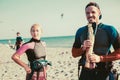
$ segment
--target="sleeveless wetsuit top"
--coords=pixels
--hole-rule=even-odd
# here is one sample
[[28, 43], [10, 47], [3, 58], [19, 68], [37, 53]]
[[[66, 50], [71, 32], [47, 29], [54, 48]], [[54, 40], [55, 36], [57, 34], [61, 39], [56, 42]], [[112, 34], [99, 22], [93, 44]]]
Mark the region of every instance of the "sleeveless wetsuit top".
[[46, 55], [45, 46], [44, 46], [42, 41], [38, 40], [36, 40], [32, 38], [31, 40], [27, 42], [19, 49], [18, 49], [17, 53], [20, 55], [24, 53], [26, 53], [27, 57], [30, 63], [31, 62], [32, 62], [36, 60], [41, 58], [45, 59]]

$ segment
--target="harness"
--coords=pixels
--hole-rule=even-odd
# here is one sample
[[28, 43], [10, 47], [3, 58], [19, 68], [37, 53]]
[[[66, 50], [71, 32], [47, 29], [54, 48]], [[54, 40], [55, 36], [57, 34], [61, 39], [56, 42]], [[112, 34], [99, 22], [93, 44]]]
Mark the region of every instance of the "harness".
[[32, 67], [32, 71], [28, 80], [32, 80], [31, 79], [35, 71], [38, 72], [43, 72], [42, 76], [43, 75], [44, 76], [40, 78], [44, 78], [40, 80], [44, 80], [45, 79], [46, 80], [46, 71], [45, 67], [47, 67], [47, 65], [52, 66], [51, 62], [46, 61], [48, 60], [44, 60], [38, 59], [40, 60], [36, 60], [31, 63], [32, 64], [31, 67]]

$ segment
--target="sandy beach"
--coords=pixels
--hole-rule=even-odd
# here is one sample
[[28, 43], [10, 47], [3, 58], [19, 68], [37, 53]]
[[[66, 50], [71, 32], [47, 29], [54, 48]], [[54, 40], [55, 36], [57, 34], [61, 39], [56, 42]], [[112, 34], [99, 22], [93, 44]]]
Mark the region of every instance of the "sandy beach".
[[[52, 66], [48, 67], [47, 74], [47, 80], [78, 80], [77, 71], [77, 65], [79, 58], [73, 58], [71, 54], [71, 48], [47, 48], [47, 60], [51, 61], [52, 62]], [[0, 80], [25, 80], [25, 77], [26, 73], [23, 68], [18, 65], [11, 59], [11, 55], [16, 51], [12, 49], [7, 45], [0, 44], [0, 52], [1, 50], [0, 57]], [[116, 61], [113, 63], [117, 65], [113, 67], [116, 67], [119, 73], [120, 73], [120, 68], [119, 70], [120, 62], [118, 61]], [[27, 64], [28, 64], [28, 62], [26, 58], [26, 55], [24, 55], [20, 58]]]
[[[48, 67], [47, 74], [47, 79], [50, 80], [77, 80], [77, 66], [78, 58], [74, 59], [73, 57], [72, 59], [71, 52], [71, 48], [47, 48], [47, 60], [51, 61], [52, 62], [52, 66]], [[12, 54], [16, 51], [12, 49], [7, 45], [0, 44], [0, 52], [1, 50], [0, 57], [0, 80], [25, 80], [25, 77], [26, 73], [23, 68], [18, 65], [14, 62], [13, 61], [11, 58]], [[21, 58], [21, 60], [25, 61], [26, 64], [28, 64], [28, 62], [26, 58], [26, 55], [23, 55]]]

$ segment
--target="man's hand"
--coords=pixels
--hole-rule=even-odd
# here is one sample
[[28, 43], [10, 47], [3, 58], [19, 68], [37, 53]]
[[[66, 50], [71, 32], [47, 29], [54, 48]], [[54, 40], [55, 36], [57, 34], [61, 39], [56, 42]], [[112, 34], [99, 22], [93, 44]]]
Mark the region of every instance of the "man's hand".
[[82, 48], [84, 51], [88, 50], [92, 45], [93, 47], [92, 42], [91, 40], [85, 40], [83, 43]]
[[90, 61], [91, 62], [96, 63], [100, 62], [100, 56], [99, 56], [95, 54], [92, 54], [88, 56]]

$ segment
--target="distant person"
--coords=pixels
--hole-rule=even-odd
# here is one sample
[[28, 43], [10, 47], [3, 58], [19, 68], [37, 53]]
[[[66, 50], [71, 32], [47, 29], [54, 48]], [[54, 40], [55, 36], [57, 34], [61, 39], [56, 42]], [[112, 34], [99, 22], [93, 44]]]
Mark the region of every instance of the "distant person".
[[10, 48], [12, 44], [11, 45], [11, 40], [8, 40], [8, 44]]
[[61, 17], [62, 19], [64, 15], [64, 14], [62, 12]]
[[14, 46], [11, 42], [11, 40], [8, 40], [8, 44], [10, 48], [14, 49]]
[[16, 40], [16, 42], [15, 45], [17, 51], [22, 45], [23, 43], [23, 40], [20, 34], [20, 32], [17, 32], [16, 35], [17, 35]]
[[[79, 80], [106, 80], [107, 76], [111, 73], [112, 65], [112, 61], [120, 59], [120, 36], [118, 32], [115, 28], [114, 26], [101, 23], [100, 20], [102, 18], [102, 14], [99, 5], [95, 2], [91, 2], [87, 4], [85, 8], [86, 18], [88, 22], [88, 24], [84, 26], [79, 28], [76, 33], [75, 37], [75, 41], [72, 48], [72, 55], [74, 58], [79, 57], [81, 57], [79, 64], [81, 64], [78, 66], [82, 66], [81, 72], [79, 76]], [[110, 49], [112, 45], [114, 51], [112, 53]], [[115, 21], [114, 19], [113, 21]], [[113, 76], [112, 74], [111, 76]], [[109, 80], [111, 80], [110, 78]]]
[[[24, 68], [27, 74], [26, 79], [27, 80], [46, 80], [46, 70], [45, 72], [48, 62], [46, 60], [46, 46], [45, 42], [44, 42], [40, 40], [42, 33], [41, 25], [37, 24], [33, 24], [30, 30], [30, 31], [32, 38], [29, 40], [31, 41], [29, 41], [24, 44], [13, 54], [12, 59], [18, 64]], [[26, 53], [28, 61], [29, 61], [30, 65], [25, 64], [21, 59], [20, 61], [20, 57], [25, 53]]]

